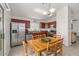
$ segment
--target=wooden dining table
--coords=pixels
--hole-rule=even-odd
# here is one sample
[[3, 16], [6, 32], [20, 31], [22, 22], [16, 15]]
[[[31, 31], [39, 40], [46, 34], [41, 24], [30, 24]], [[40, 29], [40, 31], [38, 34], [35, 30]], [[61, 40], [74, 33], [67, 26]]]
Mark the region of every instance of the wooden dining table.
[[[42, 51], [44, 51], [47, 47], [47, 42], [44, 42], [40, 39], [36, 39], [38, 40], [31, 40], [27, 41], [29, 46], [33, 49], [38, 56], [40, 56]], [[61, 39], [57, 39], [52, 37], [46, 37], [48, 38], [52, 41], [50, 42], [54, 42], [51, 44], [50, 45], [50, 46], [54, 43], [56, 42]]]

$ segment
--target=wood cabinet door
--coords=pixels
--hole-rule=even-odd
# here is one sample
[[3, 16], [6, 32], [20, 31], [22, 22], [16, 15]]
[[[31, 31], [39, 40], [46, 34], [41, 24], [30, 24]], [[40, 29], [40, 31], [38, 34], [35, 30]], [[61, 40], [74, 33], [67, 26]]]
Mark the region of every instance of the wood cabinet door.
[[[40, 24], [40, 28], [44, 28], [43, 29], [45, 28], [50, 28], [52, 24], [55, 29], [56, 27], [56, 21], [54, 21], [52, 22], [45, 23], [41, 22]], [[46, 27], [46, 26], [47, 26], [48, 27]]]
[[56, 21], [54, 21], [54, 26], [52, 27], [56, 28]]
[[56, 27], [56, 21], [52, 21], [54, 22], [49, 22], [48, 24], [48, 28], [52, 27], [51, 26], [52, 24], [55, 29]]
[[45, 28], [45, 23], [40, 23], [40, 28]]
[[30, 21], [26, 21], [26, 25], [25, 26], [26, 28], [30, 28]]
[[50, 28], [50, 23], [48, 23], [48, 28]]

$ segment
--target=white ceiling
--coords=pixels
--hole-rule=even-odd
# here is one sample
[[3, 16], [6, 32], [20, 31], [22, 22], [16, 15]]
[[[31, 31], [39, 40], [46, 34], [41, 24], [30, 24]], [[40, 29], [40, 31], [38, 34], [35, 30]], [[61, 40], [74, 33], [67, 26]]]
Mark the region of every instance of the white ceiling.
[[[36, 8], [40, 8], [46, 11], [48, 11], [48, 9], [52, 8], [55, 8], [57, 12], [60, 8], [61, 8], [65, 6], [66, 4], [67, 6], [67, 3], [52, 3], [50, 8], [48, 6], [48, 4], [41, 5], [43, 4], [40, 3], [9, 3], [11, 10], [11, 11], [12, 16], [23, 17], [30, 17], [38, 19], [44, 19], [48, 16], [43, 15], [39, 13], [37, 13], [33, 10]], [[74, 13], [79, 13], [79, 7], [78, 9], [79, 4], [77, 3], [70, 3], [72, 4], [68, 4], [70, 6]]]

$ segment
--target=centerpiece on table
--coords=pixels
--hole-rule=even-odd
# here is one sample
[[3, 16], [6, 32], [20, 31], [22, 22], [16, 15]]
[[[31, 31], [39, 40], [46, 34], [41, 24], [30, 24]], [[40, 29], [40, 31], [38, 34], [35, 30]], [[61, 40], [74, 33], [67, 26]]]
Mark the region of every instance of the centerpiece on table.
[[41, 41], [45, 42], [49, 42], [52, 41], [48, 38], [42, 38]]

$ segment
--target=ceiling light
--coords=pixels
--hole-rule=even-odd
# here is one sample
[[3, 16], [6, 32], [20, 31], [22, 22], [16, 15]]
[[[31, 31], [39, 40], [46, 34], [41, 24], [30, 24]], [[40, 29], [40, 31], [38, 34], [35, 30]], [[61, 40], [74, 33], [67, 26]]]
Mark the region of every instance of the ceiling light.
[[39, 8], [35, 8], [34, 11], [38, 13], [43, 13], [45, 11]]
[[53, 12], [55, 12], [55, 8], [51, 8], [49, 11], [52, 13]]
[[52, 14], [48, 15], [51, 16], [52, 16]]
[[44, 10], [43, 15], [47, 15], [47, 11], [46, 13]]

